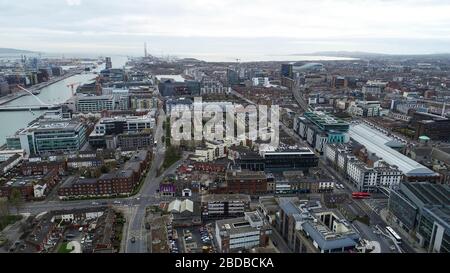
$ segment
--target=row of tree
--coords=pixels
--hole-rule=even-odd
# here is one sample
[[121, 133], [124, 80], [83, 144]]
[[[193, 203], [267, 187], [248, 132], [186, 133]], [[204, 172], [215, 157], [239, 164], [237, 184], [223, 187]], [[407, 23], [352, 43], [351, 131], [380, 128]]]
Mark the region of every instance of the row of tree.
[[19, 189], [16, 188], [12, 189], [12, 190], [9, 198], [4, 197], [0, 199], [0, 217], [4, 217], [10, 215], [11, 213], [11, 208], [15, 208], [17, 215], [21, 206], [23, 205], [24, 201], [21, 193]]

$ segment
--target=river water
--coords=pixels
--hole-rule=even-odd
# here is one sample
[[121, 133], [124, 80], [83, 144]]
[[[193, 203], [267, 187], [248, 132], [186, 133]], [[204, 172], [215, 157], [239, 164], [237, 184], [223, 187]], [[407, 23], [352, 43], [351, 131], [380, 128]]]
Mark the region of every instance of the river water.
[[[73, 83], [79, 83], [83, 84], [92, 82], [95, 79], [96, 75], [92, 73], [86, 73], [73, 76], [41, 89], [40, 94], [36, 96], [45, 103], [52, 104], [62, 103], [68, 100], [72, 95], [72, 89], [66, 85]], [[18, 112], [12, 111], [14, 112], [0, 112], [0, 145], [3, 145], [6, 141], [6, 137], [13, 135], [19, 129], [27, 127], [28, 123], [35, 119], [44, 113], [44, 111], [22, 111]], [[30, 95], [19, 98], [4, 105], [7, 106], [13, 106], [18, 105], [22, 106], [27, 105], [38, 105], [40, 104], [36, 98]], [[116, 57], [112, 56], [113, 67], [119, 68], [124, 66], [127, 60], [127, 57], [117, 56]], [[104, 68], [104, 66], [99, 66], [98, 71]]]

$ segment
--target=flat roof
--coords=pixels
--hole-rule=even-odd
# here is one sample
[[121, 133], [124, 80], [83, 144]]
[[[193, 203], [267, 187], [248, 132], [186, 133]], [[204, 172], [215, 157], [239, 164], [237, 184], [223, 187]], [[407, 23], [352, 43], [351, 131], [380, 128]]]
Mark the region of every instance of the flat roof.
[[450, 205], [450, 187], [447, 185], [438, 184], [434, 184], [426, 182], [412, 182], [410, 183], [402, 183], [401, 188], [405, 188], [411, 192], [417, 198], [426, 205]]
[[389, 164], [397, 166], [406, 176], [436, 176], [437, 174], [428, 168], [422, 165], [410, 158], [391, 148], [386, 145], [394, 139], [389, 137], [381, 132], [374, 129], [365, 124], [359, 124], [350, 126], [349, 134], [352, 139], [365, 146], [369, 152], [376, 154]]
[[249, 204], [251, 200], [249, 195], [239, 194], [208, 194], [202, 196], [201, 199], [202, 202], [219, 202], [234, 201], [238, 201], [249, 202]]

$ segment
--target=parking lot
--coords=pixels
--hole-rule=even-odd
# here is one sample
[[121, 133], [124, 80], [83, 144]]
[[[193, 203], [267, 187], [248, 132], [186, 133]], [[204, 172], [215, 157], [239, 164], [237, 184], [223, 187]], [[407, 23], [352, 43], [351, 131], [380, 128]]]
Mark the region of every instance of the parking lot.
[[178, 236], [178, 243], [181, 247], [181, 252], [192, 253], [199, 253], [203, 252], [214, 253], [215, 251], [211, 230], [211, 229], [206, 226], [197, 226], [193, 227], [185, 228], [180, 228], [176, 229]]

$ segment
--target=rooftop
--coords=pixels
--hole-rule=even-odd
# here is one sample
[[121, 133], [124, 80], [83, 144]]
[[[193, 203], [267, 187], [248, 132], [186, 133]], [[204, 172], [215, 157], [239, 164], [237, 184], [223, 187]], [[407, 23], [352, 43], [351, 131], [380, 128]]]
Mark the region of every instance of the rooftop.
[[367, 148], [368, 151], [375, 154], [380, 157], [389, 164], [397, 166], [406, 176], [436, 176], [437, 174], [431, 170], [397, 151], [387, 146], [394, 139], [379, 131], [372, 128], [365, 124], [351, 125], [349, 133], [350, 137]]
[[433, 184], [425, 182], [413, 182], [409, 183], [401, 183], [401, 189], [404, 190], [409, 191], [425, 205], [450, 205], [450, 188], [448, 185], [438, 184]]
[[219, 202], [236, 201], [249, 202], [249, 204], [251, 200], [249, 195], [239, 194], [209, 194], [201, 196], [201, 200], [203, 202]]

